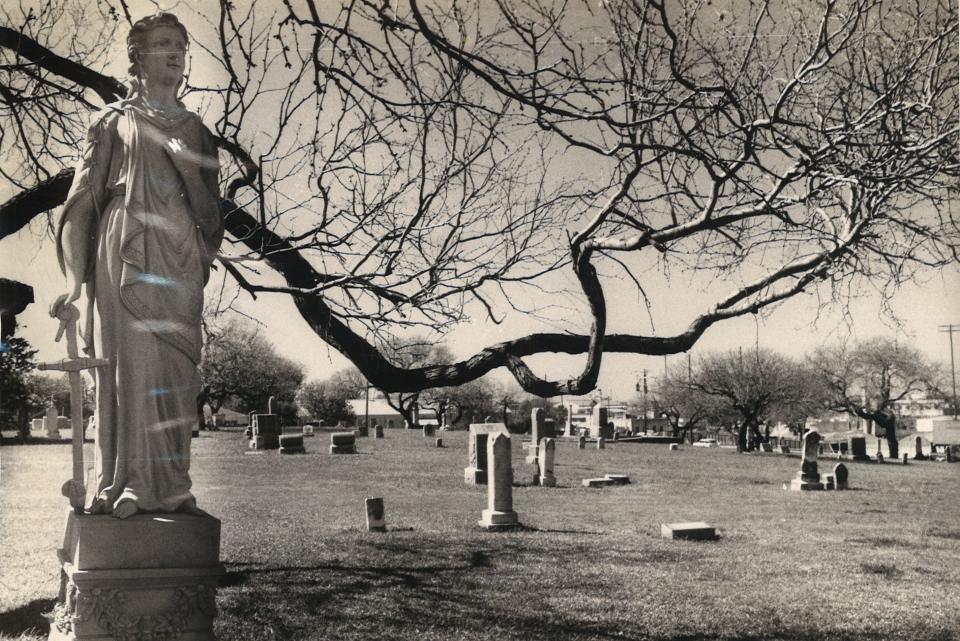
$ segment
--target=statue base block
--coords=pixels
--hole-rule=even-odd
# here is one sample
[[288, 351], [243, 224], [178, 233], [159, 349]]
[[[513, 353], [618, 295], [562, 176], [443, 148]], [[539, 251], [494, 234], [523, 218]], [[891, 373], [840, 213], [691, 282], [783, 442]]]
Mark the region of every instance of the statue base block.
[[150, 639], [158, 641], [214, 641], [213, 620], [216, 615], [216, 588], [223, 571], [219, 558], [220, 521], [214, 517], [183, 514], [138, 514], [123, 521], [108, 515], [77, 515], [70, 511], [67, 516], [64, 544], [58, 552], [62, 566], [60, 596], [54, 610], [49, 641], [123, 641], [135, 639]]

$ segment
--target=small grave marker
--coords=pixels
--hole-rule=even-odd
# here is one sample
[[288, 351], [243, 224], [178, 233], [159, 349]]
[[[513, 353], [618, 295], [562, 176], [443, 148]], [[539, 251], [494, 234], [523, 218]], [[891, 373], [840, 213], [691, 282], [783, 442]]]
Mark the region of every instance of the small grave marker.
[[386, 532], [384, 503], [382, 498], [367, 498], [365, 502], [367, 530], [371, 532]]
[[717, 540], [716, 529], [704, 522], [681, 522], [683, 523], [661, 524], [661, 537], [674, 540], [682, 539], [687, 540]]

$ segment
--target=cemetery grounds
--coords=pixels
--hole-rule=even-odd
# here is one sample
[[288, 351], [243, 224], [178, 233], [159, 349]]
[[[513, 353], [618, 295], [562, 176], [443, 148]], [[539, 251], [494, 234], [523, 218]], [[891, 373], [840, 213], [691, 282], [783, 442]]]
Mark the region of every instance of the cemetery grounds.
[[[960, 640], [960, 465], [926, 462], [872, 464], [849, 462], [851, 491], [791, 493], [782, 488], [799, 470], [799, 457], [774, 454], [736, 454], [730, 450], [609, 442], [604, 450], [558, 442], [555, 471], [558, 488], [531, 487], [534, 467], [525, 463], [520, 436], [513, 436], [514, 506], [525, 528], [510, 533], [489, 533], [476, 527], [487, 500], [487, 487], [465, 485], [466, 432], [439, 432], [446, 446], [441, 449], [415, 431], [387, 430], [385, 439], [359, 438], [357, 455], [330, 455], [328, 434], [305, 439], [307, 454], [282, 456], [276, 451], [248, 455], [242, 432], [204, 432], [193, 442], [192, 477], [200, 506], [222, 520], [221, 558], [227, 570], [218, 592], [217, 638], [225, 641], [390, 639], [395, 640], [758, 640]], [[70, 472], [70, 443], [0, 446], [0, 641], [44, 640], [49, 627], [42, 615], [52, 609], [58, 586], [57, 548], [67, 507], [59, 488]], [[703, 520], [718, 528], [721, 539], [712, 543], [660, 539], [660, 523]], [[388, 533], [366, 532], [364, 498], [384, 497]], [[580, 480], [608, 473], [628, 473], [631, 485], [593, 489], [581, 488]], [[834, 462], [821, 456], [820, 472], [831, 470]]]

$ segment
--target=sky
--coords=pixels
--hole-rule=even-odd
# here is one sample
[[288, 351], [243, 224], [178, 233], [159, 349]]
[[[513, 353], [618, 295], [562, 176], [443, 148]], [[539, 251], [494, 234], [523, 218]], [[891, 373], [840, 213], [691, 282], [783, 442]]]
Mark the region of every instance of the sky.
[[[960, 268], [955, 267], [926, 273], [922, 283], [909, 283], [896, 292], [887, 309], [880, 294], [867, 288], [847, 307], [822, 304], [815, 294], [800, 295], [760, 315], [721, 322], [709, 329], [692, 350], [692, 359], [708, 351], [759, 347], [772, 349], [797, 358], [823, 343], [885, 335], [914, 344], [931, 359], [949, 364], [948, 338], [937, 326], [960, 323]], [[604, 282], [610, 318], [607, 333], [638, 332], [665, 335], [680, 331], [711, 301], [726, 293], [728, 285], [680, 275], [667, 282], [650, 273], [650, 282], [643, 282], [653, 310], [654, 324], [651, 328], [643, 303], [632, 285], [612, 274]], [[537, 331], [588, 331], [588, 319], [582, 312], [582, 300], [571, 279], [560, 274], [539, 291], [529, 288], [515, 294], [519, 303], [538, 311], [537, 315], [508, 314], [500, 325], [487, 320], [479, 306], [467, 308], [473, 320], [450, 333], [444, 340], [458, 358], [466, 358], [486, 346]], [[48, 230], [39, 219], [15, 236], [0, 241], [0, 275], [34, 286], [36, 301], [19, 318], [19, 333], [39, 349], [38, 360], [59, 359], [65, 348], [52, 342], [57, 326], [45, 311], [64, 287]], [[262, 293], [256, 301], [241, 292], [235, 307], [264, 325], [266, 335], [282, 355], [302, 364], [309, 378], [325, 378], [350, 363], [313, 334], [286, 295]], [[667, 368], [686, 367], [686, 356], [656, 357], [611, 354], [604, 357], [599, 383], [602, 395], [629, 401], [645, 368], [652, 381]], [[534, 371], [555, 381], [577, 375], [584, 357], [544, 356], [527, 359]], [[104, 71], [120, 76], [125, 69], [122, 56], [115, 56]], [[131, 2], [134, 17], [155, 11], [153, 3]], [[221, 286], [222, 270], [211, 279], [207, 295], [216, 295]], [[180, 11], [192, 33], [203, 28], [202, 22], [188, 19], [188, 13]], [[204, 73], [201, 55], [194, 61], [193, 78]], [[176, 10], [179, 3], [159, 3], [160, 8]], [[960, 334], [955, 340], [960, 361]], [[502, 371], [494, 377], [505, 381]], [[0, 201], [10, 195], [0, 192]]]

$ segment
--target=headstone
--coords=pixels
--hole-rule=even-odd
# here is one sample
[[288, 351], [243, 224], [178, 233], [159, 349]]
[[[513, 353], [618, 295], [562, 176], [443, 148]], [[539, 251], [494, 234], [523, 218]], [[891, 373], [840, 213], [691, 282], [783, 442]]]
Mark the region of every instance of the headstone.
[[574, 424], [572, 420], [573, 412], [573, 407], [569, 406], [566, 412], [566, 416], [564, 428], [564, 436], [571, 437], [576, 436], [576, 430]]
[[512, 505], [512, 488], [513, 480], [511, 450], [511, 439], [508, 433], [502, 432], [491, 432], [487, 443], [488, 477], [488, 508], [483, 510], [479, 525], [488, 530], [500, 530], [514, 528], [519, 526], [519, 518]]
[[544, 418], [543, 425], [542, 438], [546, 437], [553, 438], [557, 437], [556, 421], [552, 418]]
[[538, 407], [531, 410], [531, 438], [528, 456], [525, 459], [528, 464], [536, 464], [537, 458], [539, 444], [544, 435], [544, 409]]
[[704, 522], [682, 522], [684, 523], [661, 524], [661, 537], [674, 540], [680, 539], [691, 540], [715, 540], [717, 537], [715, 528]]
[[431, 438], [435, 437], [436, 430], [436, 426], [430, 424], [426, 424], [422, 426], [422, 436], [424, 437]]
[[363, 424], [358, 427], [356, 431], [358, 437], [369, 437], [369, 429], [366, 424]]
[[593, 438], [606, 436], [606, 428], [608, 421], [608, 413], [607, 408], [599, 404], [593, 407], [591, 415], [590, 423], [588, 427], [588, 435]]
[[57, 430], [68, 430], [72, 429], [72, 423], [71, 419], [65, 416], [57, 416]]
[[556, 479], [554, 473], [554, 463], [555, 459], [556, 443], [553, 438], [548, 437], [541, 440], [538, 449], [537, 459], [538, 471], [538, 476], [537, 481], [540, 486], [547, 487], [552, 487], [556, 486]]
[[615, 485], [626, 485], [631, 483], [629, 475], [619, 474], [605, 474], [605, 478], [611, 481]]
[[781, 443], [780, 448], [780, 453], [786, 455], [790, 454], [790, 448], [786, 445]]
[[330, 437], [330, 446], [329, 450], [331, 454], [352, 454], [356, 453], [355, 446], [355, 434], [352, 432], [333, 432]]
[[384, 429], [382, 425], [376, 424], [374, 427], [374, 437], [377, 439], [384, 439]]
[[597, 449], [605, 449], [605, 438], [601, 436], [597, 438]]
[[442, 448], [444, 447], [442, 438], [436, 438], [435, 443], [435, 447], [438, 448]]
[[276, 414], [271, 414], [253, 414], [251, 417], [251, 439], [262, 438], [262, 449], [276, 449], [280, 447], [279, 438], [282, 432], [281, 417]]
[[367, 498], [365, 501], [367, 530], [373, 532], [386, 532], [384, 503], [382, 498]]
[[835, 479], [834, 475], [830, 474], [822, 474], [821, 477], [821, 482], [823, 485], [825, 490], [835, 490]]
[[918, 435], [915, 440], [915, 460], [925, 460], [927, 457], [923, 454], [922, 437]]
[[809, 430], [803, 435], [801, 458], [801, 469], [796, 478], [792, 480], [790, 489], [794, 491], [822, 490], [823, 488], [817, 466], [818, 447], [821, 439], [820, 433], [815, 430]]
[[614, 484], [614, 481], [606, 477], [599, 477], [597, 478], [582, 479], [582, 483], [583, 487], [593, 488], [610, 486]]
[[679, 450], [679, 445], [676, 443], [673, 443], [669, 444], [669, 450], [671, 451], [675, 451]]
[[279, 452], [282, 454], [288, 454], [305, 453], [304, 441], [303, 440], [303, 433], [292, 433], [288, 434], [281, 434], [279, 438]]
[[834, 466], [832, 476], [834, 477], [835, 489], [840, 490], [844, 490], [848, 489], [848, 470], [844, 463], [839, 463]]
[[276, 398], [275, 396], [271, 395], [268, 400], [268, 414], [276, 414], [275, 408]]
[[883, 452], [878, 451], [876, 457], [877, 464], [878, 463], [884, 463], [884, 457], [882, 453]]
[[955, 456], [954, 451], [952, 445], [946, 445], [946, 462], [951, 463], [955, 462]]
[[849, 450], [853, 460], [868, 460], [868, 456], [866, 450], [866, 444], [865, 437], [850, 437], [848, 441], [849, 443]]
[[39, 418], [36, 418], [31, 420], [31, 432], [38, 435], [43, 429], [43, 419]]
[[909, 457], [908, 453], [905, 452], [903, 455], [902, 460], [903, 464], [906, 465], [909, 463]]
[[302, 429], [302, 433], [304, 437], [313, 437], [315, 434], [313, 425], [304, 425]]
[[769, 453], [773, 452], [773, 448], [771, 443], [767, 442], [761, 442], [760, 444], [760, 448], [762, 452]]
[[585, 436], [581, 435], [578, 438], [578, 448], [581, 449], [585, 449], [586, 444], [586, 440]]
[[43, 427], [46, 438], [53, 440], [60, 440], [60, 435], [58, 429], [58, 413], [55, 407], [52, 406], [47, 408], [43, 421]]
[[504, 423], [481, 423], [479, 424], [471, 424], [469, 428], [468, 445], [468, 465], [464, 470], [465, 483], [473, 485], [487, 483], [487, 442], [491, 435], [501, 434], [510, 435]]

